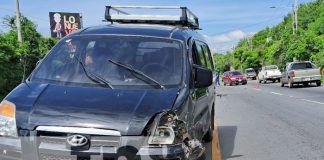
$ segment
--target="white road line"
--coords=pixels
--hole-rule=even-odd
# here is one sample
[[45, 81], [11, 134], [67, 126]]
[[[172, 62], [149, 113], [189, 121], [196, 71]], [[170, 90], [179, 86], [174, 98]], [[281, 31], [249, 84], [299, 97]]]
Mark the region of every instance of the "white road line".
[[314, 100], [301, 99], [301, 100], [313, 103], [324, 105], [324, 103], [323, 102], [313, 101]]
[[275, 92], [271, 92], [271, 94], [279, 95], [282, 96], [283, 94]]
[[[302, 99], [298, 98], [297, 99], [304, 101], [318, 104], [323, 105], [324, 105], [324, 102], [320, 102], [306, 99]], [[272, 94], [282, 96], [284, 95], [282, 93], [274, 92], [269, 92]], [[296, 98], [294, 96], [289, 96], [289, 98]], [[256, 89], [255, 87], [254, 89]]]

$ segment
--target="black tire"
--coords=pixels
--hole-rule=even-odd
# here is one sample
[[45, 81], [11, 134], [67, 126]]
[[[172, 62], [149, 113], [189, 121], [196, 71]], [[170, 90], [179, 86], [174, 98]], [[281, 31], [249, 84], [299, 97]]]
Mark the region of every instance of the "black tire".
[[266, 84], [267, 82], [264, 78], [263, 80], [263, 84]]
[[203, 155], [196, 160], [206, 160], [207, 154], [206, 156], [206, 152], [204, 153], [203, 154]]
[[293, 88], [293, 83], [289, 77], [288, 82], [288, 86], [289, 88]]
[[284, 87], [286, 85], [281, 81], [280, 80], [281, 86], [282, 87]]
[[304, 85], [302, 86], [308, 87], [309, 85], [310, 84], [306, 82], [302, 84]]
[[209, 128], [208, 132], [205, 134], [203, 138], [204, 142], [208, 142], [207, 143], [212, 141], [213, 139], [213, 132], [212, 128]]
[[259, 84], [260, 83], [263, 81], [259, 80]]
[[275, 81], [277, 80], [272, 80], [273, 83], [277, 82]]
[[282, 82], [281, 81], [280, 77], [278, 80], [277, 78], [278, 83]]
[[208, 143], [209, 141], [210, 143], [213, 139], [214, 125], [215, 125], [214, 121], [215, 123], [214, 109], [212, 109], [211, 118], [210, 125], [208, 130], [206, 134], [204, 135], [203, 140]]
[[117, 151], [117, 157], [120, 158], [118, 157], [123, 157], [127, 159], [132, 159], [141, 160], [141, 157], [136, 154], [138, 151], [135, 147], [131, 146], [126, 146], [119, 148]]
[[317, 86], [321, 86], [321, 81], [319, 81], [317, 82], [316, 83]]

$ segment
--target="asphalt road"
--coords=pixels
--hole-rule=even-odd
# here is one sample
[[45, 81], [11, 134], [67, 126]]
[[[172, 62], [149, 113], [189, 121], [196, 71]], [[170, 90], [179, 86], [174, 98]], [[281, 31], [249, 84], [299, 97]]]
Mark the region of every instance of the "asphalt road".
[[279, 83], [259, 84], [255, 81], [249, 81], [247, 85], [243, 86], [222, 86], [217, 88], [216, 109], [216, 118], [218, 125], [219, 140], [223, 159], [269, 160], [303, 160], [324, 159], [324, 87], [302, 87], [302, 86], [291, 89], [287, 87], [282, 88]]

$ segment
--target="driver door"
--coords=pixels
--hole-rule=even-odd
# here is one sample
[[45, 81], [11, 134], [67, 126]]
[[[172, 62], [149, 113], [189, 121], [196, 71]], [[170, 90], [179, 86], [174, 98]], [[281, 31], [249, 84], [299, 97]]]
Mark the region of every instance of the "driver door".
[[[197, 138], [203, 137], [204, 134], [206, 130], [206, 121], [208, 120], [209, 98], [213, 93], [212, 93], [209, 88], [211, 87], [200, 88], [196, 88], [194, 87], [195, 81], [195, 76], [193, 73], [193, 78], [194, 82], [193, 87], [194, 97], [193, 101], [195, 102], [193, 116], [194, 116], [193, 120], [194, 126], [196, 132], [195, 133]], [[192, 57], [194, 65], [197, 65], [201, 67], [208, 68], [207, 59], [209, 57], [206, 57], [203, 46], [203, 43], [199, 41], [193, 41], [192, 50]], [[194, 74], [194, 69], [193, 72]]]

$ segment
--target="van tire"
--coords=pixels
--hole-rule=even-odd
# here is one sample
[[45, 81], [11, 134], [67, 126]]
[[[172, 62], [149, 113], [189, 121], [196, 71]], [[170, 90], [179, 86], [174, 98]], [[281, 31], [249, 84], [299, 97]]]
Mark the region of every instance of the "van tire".
[[213, 128], [212, 130], [211, 126], [203, 138], [204, 142], [208, 142], [207, 143], [212, 141], [213, 139]]
[[205, 160], [207, 156], [206, 157], [206, 153], [206, 152], [202, 154], [204, 155], [200, 155], [202, 156], [197, 159], [198, 160]]
[[317, 86], [321, 86], [321, 81], [319, 81], [317, 82], [316, 83]]
[[203, 138], [204, 142], [211, 142], [213, 139], [213, 135], [215, 124], [215, 122], [214, 109], [212, 109], [211, 119], [209, 128], [207, 132]]

